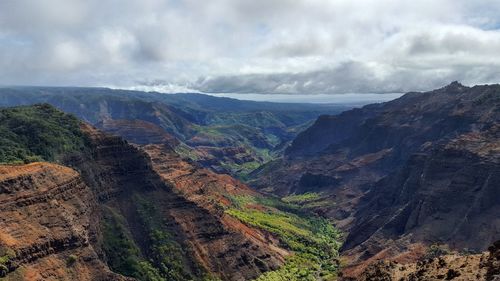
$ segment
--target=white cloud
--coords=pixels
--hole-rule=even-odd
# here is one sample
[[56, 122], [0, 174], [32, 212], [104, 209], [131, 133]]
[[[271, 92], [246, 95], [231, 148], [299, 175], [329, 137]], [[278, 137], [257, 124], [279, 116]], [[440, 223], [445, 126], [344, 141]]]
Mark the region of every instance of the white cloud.
[[47, 62], [48, 65], [52, 65], [54, 69], [58, 69], [67, 71], [68, 70], [76, 69], [84, 64], [86, 60], [85, 56], [78, 43], [70, 41], [63, 41], [55, 44], [50, 55], [51, 60]]
[[[500, 44], [500, 2], [491, 0], [435, 0], [409, 1], [403, 0], [215, 0], [211, 1], [185, 0], [102, 1], [96, 0], [5, 0], [0, 2], [0, 84], [83, 85], [150, 88], [168, 91], [191, 89], [213, 92], [270, 93], [316, 93], [377, 92], [430, 89], [457, 79], [469, 84], [499, 82]], [[164, 85], [151, 85], [139, 81], [163, 81]]]

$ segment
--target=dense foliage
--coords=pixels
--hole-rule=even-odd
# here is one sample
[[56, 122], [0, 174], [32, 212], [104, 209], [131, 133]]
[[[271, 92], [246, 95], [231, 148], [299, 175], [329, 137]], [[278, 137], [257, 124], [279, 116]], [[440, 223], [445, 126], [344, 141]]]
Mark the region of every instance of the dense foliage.
[[245, 196], [229, 196], [233, 203], [231, 207], [227, 209], [226, 213], [237, 218], [241, 221], [252, 226], [260, 228], [276, 235], [285, 247], [293, 251], [293, 255], [287, 258], [286, 264], [281, 268], [275, 271], [269, 272], [259, 277], [257, 281], [284, 280], [298, 281], [307, 280], [333, 280], [336, 276], [338, 268], [338, 250], [340, 246], [340, 233], [326, 220], [322, 218], [304, 214], [299, 206], [273, 198], [269, 198]]
[[113, 210], [111, 208], [107, 208], [103, 213], [104, 215], [102, 223], [103, 239], [103, 249], [106, 254], [109, 267], [114, 271], [118, 273], [145, 281], [161, 281], [163, 280], [158, 270], [152, 266], [150, 262], [144, 259], [138, 247], [134, 242], [130, 233], [125, 225], [125, 219]]
[[[285, 248], [289, 249], [293, 254], [286, 258], [286, 262], [280, 269], [263, 274], [255, 281], [288, 280], [294, 281], [311, 280], [333, 280], [337, 277], [338, 265], [338, 250], [340, 246], [340, 233], [326, 220], [304, 212], [301, 206], [275, 198], [246, 196], [228, 196], [232, 203], [225, 211], [230, 215], [249, 225], [265, 230], [275, 235]], [[125, 220], [112, 211], [107, 212], [103, 229], [104, 233], [104, 249], [108, 257], [108, 263], [113, 270], [122, 274], [146, 281], [173, 280], [218, 280], [209, 276], [199, 267], [187, 264], [189, 257], [188, 248], [176, 241], [174, 233], [167, 227], [167, 223], [150, 200], [136, 194], [133, 200], [141, 228], [144, 233], [142, 238], [147, 248], [141, 251], [132, 238], [125, 225]], [[305, 198], [312, 198], [316, 195], [306, 195]]]
[[316, 200], [320, 198], [320, 194], [312, 192], [308, 192], [306, 193], [295, 195], [290, 195], [281, 199], [287, 203], [301, 204], [309, 202]]
[[142, 226], [147, 235], [144, 239], [148, 241], [149, 247], [149, 256], [152, 262], [159, 271], [164, 280], [180, 281], [185, 280], [195, 280], [199, 272], [189, 272], [189, 267], [185, 264], [188, 255], [180, 244], [174, 240], [172, 236], [165, 227], [165, 222], [159, 213], [155, 205], [140, 196], [136, 195], [134, 199]]
[[166, 226], [167, 224], [151, 201], [135, 193], [133, 198], [138, 220], [141, 226], [144, 237], [140, 237], [147, 247], [141, 250], [135, 242], [126, 225], [126, 220], [117, 212], [110, 208], [106, 208], [102, 227], [104, 242], [103, 248], [106, 254], [110, 268], [115, 272], [144, 281], [182, 281], [186, 280], [201, 281], [218, 281], [220, 280], [208, 274], [199, 266], [191, 261], [185, 245], [181, 245], [174, 239], [173, 235]]
[[80, 121], [73, 116], [64, 113], [47, 104], [39, 104], [39, 105], [8, 108], [4, 109], [0, 109], [0, 163], [27, 163], [37, 161], [55, 161], [62, 155], [74, 151], [80, 151], [84, 150], [87, 144], [86, 138], [79, 128]]

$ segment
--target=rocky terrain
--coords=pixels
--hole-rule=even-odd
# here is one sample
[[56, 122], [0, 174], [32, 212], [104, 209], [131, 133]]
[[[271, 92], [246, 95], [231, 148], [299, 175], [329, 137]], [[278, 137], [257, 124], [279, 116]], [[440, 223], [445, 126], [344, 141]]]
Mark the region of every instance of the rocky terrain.
[[33, 163], [28, 165], [16, 166], [0, 166], [0, 276], [7, 280], [126, 280], [127, 278], [111, 272], [107, 266], [100, 260], [92, 242], [96, 240], [96, 226], [93, 222], [98, 210], [96, 198], [77, 172], [69, 168], [58, 165], [46, 163]]
[[[20, 151], [22, 158], [11, 160], [12, 154], [1, 154], [3, 163], [12, 161], [19, 164], [0, 165], [0, 248], [0, 275], [7, 280], [250, 280], [273, 280], [273, 276], [287, 274], [291, 278], [319, 274], [335, 276], [337, 268], [338, 235], [330, 224], [319, 218], [308, 218], [300, 213], [295, 213], [295, 207], [275, 199], [264, 197], [229, 175], [216, 174], [193, 161], [182, 157], [173, 149], [173, 138], [159, 133], [159, 144], [133, 145], [119, 137], [106, 134], [85, 123], [66, 123], [68, 116], [47, 105], [4, 109], [1, 116], [10, 124], [5, 130], [12, 133], [2, 139], [4, 145], [13, 145], [12, 140], [21, 139], [27, 143], [36, 140], [42, 143], [50, 142], [57, 131], [62, 134], [58, 137], [83, 146], [69, 146], [65, 151], [60, 148], [65, 142], [48, 145], [49, 151], [40, 151], [30, 145], [22, 146]], [[305, 254], [319, 251], [323, 254], [312, 263], [304, 263]], [[32, 134], [12, 129], [32, 124], [34, 129]], [[134, 123], [126, 122], [122, 129], [126, 133], [135, 131]], [[52, 159], [60, 164], [37, 162], [26, 164], [32, 159], [43, 160]], [[322, 237], [329, 232], [328, 240]], [[63, 125], [68, 127], [61, 131]]]
[[419, 255], [414, 252], [420, 242], [425, 247], [434, 243], [444, 244], [456, 250], [465, 248], [475, 251], [483, 251], [500, 236], [500, 222], [498, 218], [500, 203], [498, 196], [500, 184], [498, 126], [500, 119], [500, 85], [467, 87], [455, 82], [443, 88], [426, 93], [409, 93], [394, 101], [365, 107], [345, 112], [337, 116], [324, 116], [319, 118], [314, 125], [299, 135], [288, 149], [284, 158], [264, 166], [252, 174], [255, 178], [251, 185], [261, 190], [283, 196], [298, 194], [314, 194], [314, 198], [303, 202], [304, 207], [329, 217], [348, 234], [342, 250], [351, 264], [361, 263], [374, 257], [380, 259], [406, 253], [415, 260]]
[[[493, 280], [499, 275], [498, 253], [500, 236], [500, 202], [498, 198], [500, 183], [500, 85], [466, 87], [456, 82], [432, 92], [409, 93], [396, 100], [347, 111], [335, 116], [321, 116], [287, 146], [286, 141], [306, 118], [247, 110], [256, 105], [211, 99], [206, 112], [200, 109], [201, 96], [178, 97], [166, 102], [149, 93], [131, 92], [123, 99], [113, 94], [104, 99], [95, 93], [83, 102], [81, 88], [71, 92], [63, 103], [54, 99], [68, 93], [57, 88], [43, 93], [42, 97], [86, 116], [95, 126], [84, 123], [46, 104], [0, 110], [0, 191], [0, 275], [8, 280], [280, 280]], [[4, 95], [3, 102], [25, 102], [33, 98]], [[227, 173], [240, 171], [251, 187]], [[93, 101], [99, 104], [97, 112], [90, 107]], [[211, 112], [219, 106], [222, 112]]]
[[[198, 169], [183, 161], [167, 146], [163, 151], [162, 146], [150, 146], [147, 151], [153, 158], [151, 163], [147, 155], [116, 137], [107, 136], [87, 126], [85, 130], [92, 140], [96, 148], [95, 154], [89, 159], [71, 159], [70, 164], [80, 170], [84, 178], [91, 182], [90, 186], [99, 191], [99, 196], [106, 211], [125, 220], [123, 224], [130, 230], [131, 238], [146, 256], [153, 241], [147, 242], [147, 237], [152, 235], [146, 227], [153, 227], [152, 232], [161, 231], [169, 234], [176, 245], [176, 255], [170, 252], [163, 253], [174, 259], [184, 260], [179, 268], [186, 276], [172, 277], [179, 280], [194, 278], [204, 272], [215, 273], [225, 280], [235, 280], [250, 279], [259, 275], [263, 272], [278, 268], [283, 262], [284, 257], [289, 252], [274, 245], [272, 238], [266, 238], [265, 234], [256, 229], [248, 229], [238, 222], [225, 217], [216, 207], [222, 201], [223, 191], [239, 194], [251, 192], [247, 187], [228, 176], [216, 175], [207, 170]], [[146, 218], [141, 217], [141, 208], [151, 209]], [[221, 186], [224, 190], [212, 190]]]
[[399, 280], [403, 281], [418, 280], [450, 280], [463, 281], [472, 280], [485, 281], [500, 280], [500, 240], [489, 247], [487, 252], [479, 254], [461, 254], [457, 253], [425, 258], [422, 259], [417, 262], [407, 263], [402, 263], [395, 260], [381, 260], [369, 265], [363, 272], [357, 274], [356, 277], [348, 277], [342, 279], [344, 280], [358, 280], [362, 281], [375, 280], [381, 281], [386, 280]]
[[157, 125], [153, 123], [141, 120], [113, 119], [105, 119], [96, 125], [104, 131], [112, 135], [120, 136], [130, 142], [137, 144], [154, 144], [169, 143], [173, 146], [177, 146], [180, 142], [174, 137]]
[[460, 136], [428, 153], [413, 155], [398, 173], [392, 174], [376, 183], [360, 202], [356, 215], [357, 219], [344, 246], [347, 250], [359, 245], [367, 255], [371, 247], [378, 248], [379, 240], [394, 239], [410, 234], [412, 240], [419, 241], [444, 243], [455, 249], [469, 248], [478, 251], [485, 249], [500, 236], [498, 216], [500, 212], [500, 203], [497, 197], [500, 180], [500, 132], [498, 126], [494, 125], [484, 131], [467, 133]]

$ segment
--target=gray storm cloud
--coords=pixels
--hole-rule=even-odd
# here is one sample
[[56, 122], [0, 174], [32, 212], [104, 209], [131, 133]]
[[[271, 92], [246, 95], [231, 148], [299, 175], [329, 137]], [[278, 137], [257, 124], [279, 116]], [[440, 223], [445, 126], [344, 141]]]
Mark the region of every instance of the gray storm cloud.
[[287, 93], [296, 94], [381, 93], [431, 89], [455, 80], [468, 84], [500, 82], [500, 3], [496, 1], [437, 0], [407, 1], [385, 0], [376, 1], [364, 0], [215, 0], [211, 1], [181, 0], [106, 1], [90, 0], [2, 0], [0, 6], [0, 85], [72, 85], [107, 86], [172, 91], [184, 89], [215, 93]]

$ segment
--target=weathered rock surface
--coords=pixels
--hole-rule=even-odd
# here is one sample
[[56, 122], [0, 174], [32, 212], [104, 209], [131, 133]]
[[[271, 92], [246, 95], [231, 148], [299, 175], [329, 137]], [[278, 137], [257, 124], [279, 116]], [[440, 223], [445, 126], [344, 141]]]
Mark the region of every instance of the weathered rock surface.
[[280, 195], [297, 194], [307, 192], [321, 192], [321, 201], [310, 208], [330, 218], [348, 234], [343, 250], [351, 262], [361, 262], [378, 255], [386, 258], [408, 251], [416, 243], [444, 243], [457, 250], [465, 248], [483, 252], [493, 241], [500, 239], [500, 201], [498, 197], [500, 185], [499, 170], [500, 148], [498, 126], [500, 122], [500, 85], [467, 87], [455, 82], [443, 88], [425, 93], [409, 93], [396, 100], [377, 105], [371, 105], [335, 116], [323, 116], [295, 139], [285, 158], [263, 167], [254, 173], [252, 185], [264, 191]]
[[192, 208], [173, 209], [174, 217], [186, 234], [186, 242], [193, 247], [196, 258], [211, 272], [220, 272], [225, 279], [236, 280], [247, 280], [256, 277], [266, 271], [277, 269], [283, 262], [288, 252], [278, 247], [278, 241], [268, 234], [257, 229], [248, 227], [237, 220], [227, 215], [220, 209], [220, 205], [229, 204], [224, 194], [239, 195], [256, 195], [256, 193], [240, 182], [228, 175], [215, 174], [214, 172], [182, 159], [169, 146], [159, 145], [150, 145], [143, 147], [151, 159], [153, 168], [161, 177], [164, 181], [170, 183], [175, 191], [182, 195], [182, 200], [187, 200]]
[[28, 165], [14, 166], [0, 166], [0, 274], [8, 280], [126, 280], [126, 278], [113, 273], [109, 269], [99, 258], [90, 241], [95, 240], [92, 221], [97, 209], [97, 204], [92, 192], [76, 171], [69, 168], [53, 164], [43, 163], [33, 163]]
[[466, 248], [477, 251], [485, 250], [491, 242], [500, 237], [500, 201], [498, 197], [500, 185], [500, 127], [494, 126], [482, 132], [473, 132], [462, 135], [441, 147], [437, 147], [432, 152], [413, 155], [406, 165], [397, 173], [391, 175], [376, 183], [364, 197], [358, 207], [355, 224], [348, 237], [343, 249], [348, 250], [357, 247], [367, 255], [372, 251], [376, 253], [379, 248], [378, 244], [385, 239], [398, 239], [402, 236], [411, 235], [411, 240], [429, 244], [436, 243], [446, 244], [455, 249]]
[[395, 261], [378, 261], [369, 265], [363, 272], [355, 277], [347, 277], [341, 278], [341, 280], [376, 281], [389, 281], [396, 280], [400, 281], [433, 280], [447, 280], [466, 281], [470, 280], [487, 281], [500, 280], [500, 241], [496, 241], [486, 252], [479, 254], [466, 255], [457, 253], [431, 258], [422, 259], [417, 262], [409, 263], [403, 263]]
[[215, 206], [226, 200], [222, 195], [226, 192], [236, 194], [254, 194], [249, 188], [227, 175], [219, 175], [183, 160], [167, 145], [151, 145], [144, 147], [148, 154], [116, 137], [109, 136], [87, 126], [85, 130], [92, 140], [95, 150], [93, 155], [85, 155], [69, 160], [70, 164], [78, 169], [89, 186], [94, 189], [101, 204], [119, 212], [126, 220], [134, 239], [140, 247], [144, 256], [148, 256], [147, 245], [143, 244], [144, 238], [138, 219], [137, 208], [132, 202], [135, 194], [156, 206], [165, 220], [165, 227], [175, 238], [176, 242], [188, 250], [183, 265], [195, 274], [199, 264], [208, 272], [219, 276], [224, 280], [246, 280], [254, 278], [266, 271], [279, 268], [288, 252], [274, 245], [277, 241], [265, 233], [248, 227], [238, 221], [227, 216]]
[[117, 216], [139, 249], [137, 255], [145, 260], [154, 260], [156, 253], [152, 252], [154, 241], [145, 224], [143, 208], [154, 208], [157, 220], [153, 222], [156, 229], [163, 231], [182, 253], [173, 256], [186, 275], [202, 279], [206, 272], [225, 280], [250, 280], [269, 270], [274, 270], [281, 266], [288, 251], [279, 247], [276, 239], [268, 233], [246, 226], [239, 221], [224, 214], [220, 206], [228, 203], [224, 194], [241, 195], [256, 195], [247, 186], [227, 175], [219, 175], [185, 160], [176, 154], [168, 144], [146, 146], [146, 154], [141, 148], [129, 144], [121, 138], [105, 134], [88, 125], [82, 125], [82, 129], [89, 138], [89, 148], [85, 154], [74, 153], [65, 157], [64, 162], [72, 168], [46, 163], [39, 163], [17, 166], [0, 166], [0, 274], [10, 280], [126, 280], [130, 278], [113, 273], [107, 265], [115, 257], [105, 250], [104, 222], [111, 216]]

